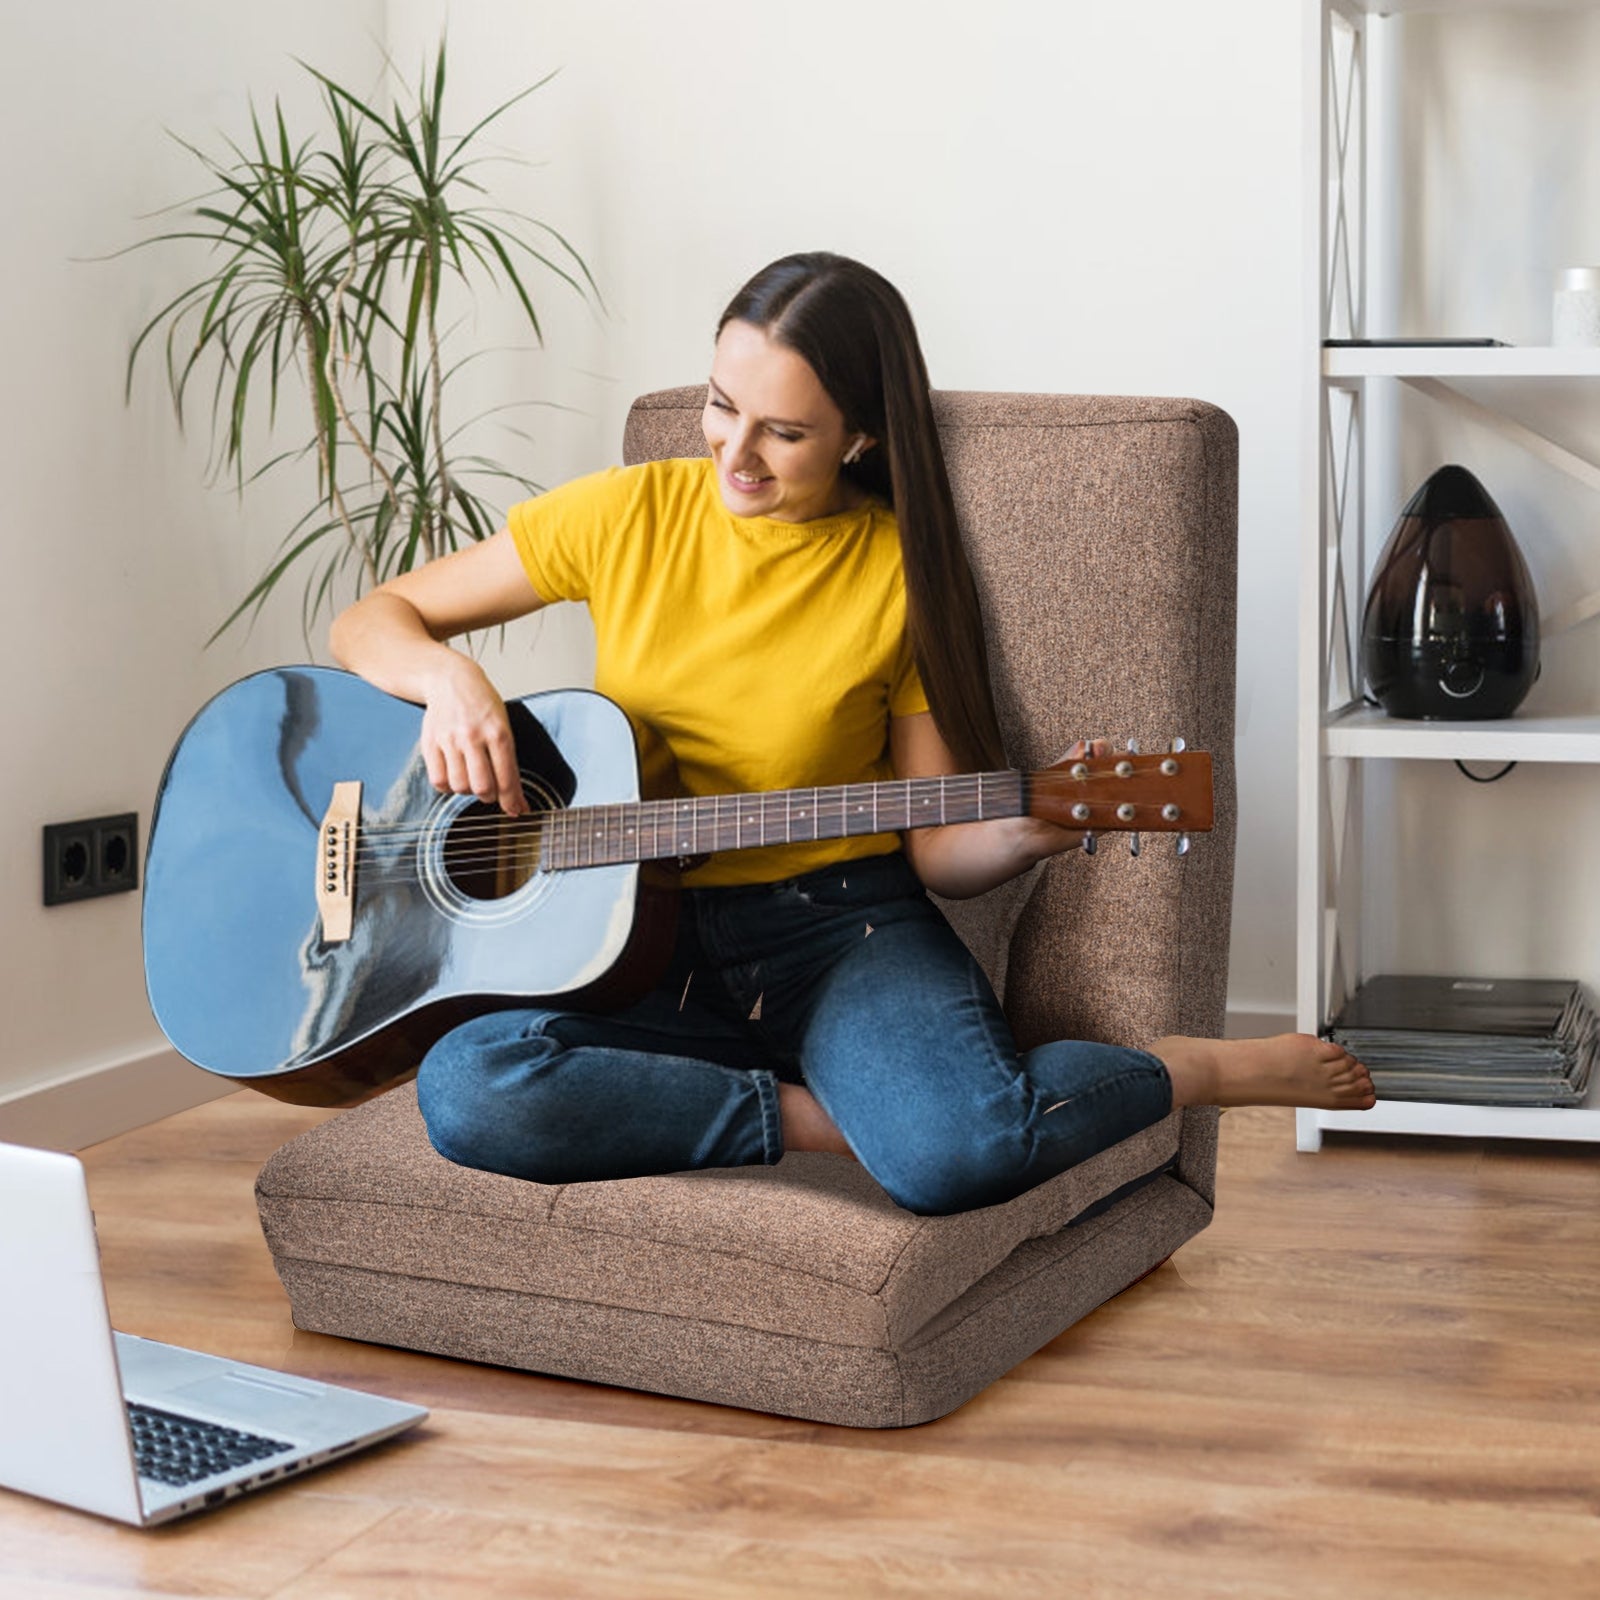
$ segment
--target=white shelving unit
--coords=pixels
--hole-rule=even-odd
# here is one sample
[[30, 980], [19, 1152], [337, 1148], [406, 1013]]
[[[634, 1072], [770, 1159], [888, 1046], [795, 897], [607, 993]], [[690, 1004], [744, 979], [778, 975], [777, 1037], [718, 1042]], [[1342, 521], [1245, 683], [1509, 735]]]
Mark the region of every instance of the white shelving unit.
[[[1392, 239], [1385, 237], [1394, 134], [1390, 34], [1402, 12], [1600, 11], [1600, 0], [1301, 0], [1307, 8], [1308, 183], [1323, 202], [1308, 216], [1306, 248], [1317, 304], [1307, 302], [1308, 345], [1318, 353], [1307, 374], [1305, 422], [1316, 476], [1307, 483], [1301, 613], [1297, 923], [1297, 1010], [1300, 1029], [1318, 1033], [1367, 971], [1360, 950], [1363, 802], [1366, 775], [1376, 761], [1461, 761], [1600, 764], [1600, 684], [1591, 715], [1523, 716], [1492, 722], [1428, 723], [1394, 720], [1363, 704], [1358, 636], [1368, 565], [1397, 507], [1368, 507], [1369, 457], [1391, 446], [1397, 384], [1418, 391], [1600, 493], [1600, 465], [1517, 420], [1515, 397], [1533, 387], [1600, 384], [1600, 351], [1532, 347], [1324, 348], [1324, 340], [1410, 333], [1387, 322], [1397, 263]], [[1298, 1111], [1297, 1144], [1315, 1152], [1326, 1130], [1600, 1142], [1599, 1082], [1578, 1109], [1488, 1108], [1436, 1103], [1382, 1102], [1369, 1112]], [[1600, 596], [1590, 596], [1545, 624], [1569, 625], [1600, 613]]]

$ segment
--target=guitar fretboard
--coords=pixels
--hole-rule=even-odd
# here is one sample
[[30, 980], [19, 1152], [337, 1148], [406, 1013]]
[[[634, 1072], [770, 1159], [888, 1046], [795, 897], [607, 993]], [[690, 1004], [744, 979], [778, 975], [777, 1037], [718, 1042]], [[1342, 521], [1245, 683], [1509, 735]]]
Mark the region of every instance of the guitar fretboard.
[[1026, 807], [1024, 775], [1016, 770], [757, 793], [734, 794], [578, 808], [542, 814], [538, 821], [541, 869], [560, 870], [629, 862], [699, 856], [721, 851], [794, 843], [1022, 815]]

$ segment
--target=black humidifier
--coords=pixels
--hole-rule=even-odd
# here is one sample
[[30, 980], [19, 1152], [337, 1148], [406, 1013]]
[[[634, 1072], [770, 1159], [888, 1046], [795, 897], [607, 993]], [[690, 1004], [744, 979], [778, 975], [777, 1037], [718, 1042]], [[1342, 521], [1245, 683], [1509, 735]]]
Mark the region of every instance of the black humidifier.
[[1489, 719], [1510, 716], [1524, 698], [1538, 673], [1539, 631], [1536, 601], [1526, 563], [1502, 515], [1480, 482], [1467, 469], [1450, 464], [1433, 473], [1406, 504], [1384, 550], [1367, 598], [1362, 627], [1362, 666], [1373, 695], [1390, 716], [1419, 719]]

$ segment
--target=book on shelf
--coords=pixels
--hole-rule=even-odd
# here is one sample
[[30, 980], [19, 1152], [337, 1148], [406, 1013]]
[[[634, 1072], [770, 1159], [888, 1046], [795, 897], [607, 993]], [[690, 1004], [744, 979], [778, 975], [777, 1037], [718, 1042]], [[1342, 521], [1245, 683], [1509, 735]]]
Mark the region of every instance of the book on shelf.
[[1389, 974], [1363, 981], [1325, 1031], [1369, 1068], [1379, 1098], [1504, 1106], [1573, 1107], [1584, 1101], [1600, 1039], [1600, 1020], [1582, 983], [1567, 979], [1493, 979]]
[[1493, 337], [1474, 336], [1470, 337], [1393, 337], [1371, 338], [1328, 338], [1323, 340], [1324, 347], [1337, 349], [1478, 348], [1509, 348], [1507, 342]]

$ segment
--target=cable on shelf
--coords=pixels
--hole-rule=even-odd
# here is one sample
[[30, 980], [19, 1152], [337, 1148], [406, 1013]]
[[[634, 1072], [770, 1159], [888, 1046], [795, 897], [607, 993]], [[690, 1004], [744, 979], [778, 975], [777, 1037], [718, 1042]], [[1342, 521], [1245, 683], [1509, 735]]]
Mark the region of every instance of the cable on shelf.
[[1484, 784], [1496, 782], [1503, 778], [1519, 764], [1514, 760], [1506, 762], [1499, 771], [1487, 776], [1481, 776], [1470, 771], [1462, 760], [1458, 759], [1453, 763], [1464, 776], [1475, 783]]

